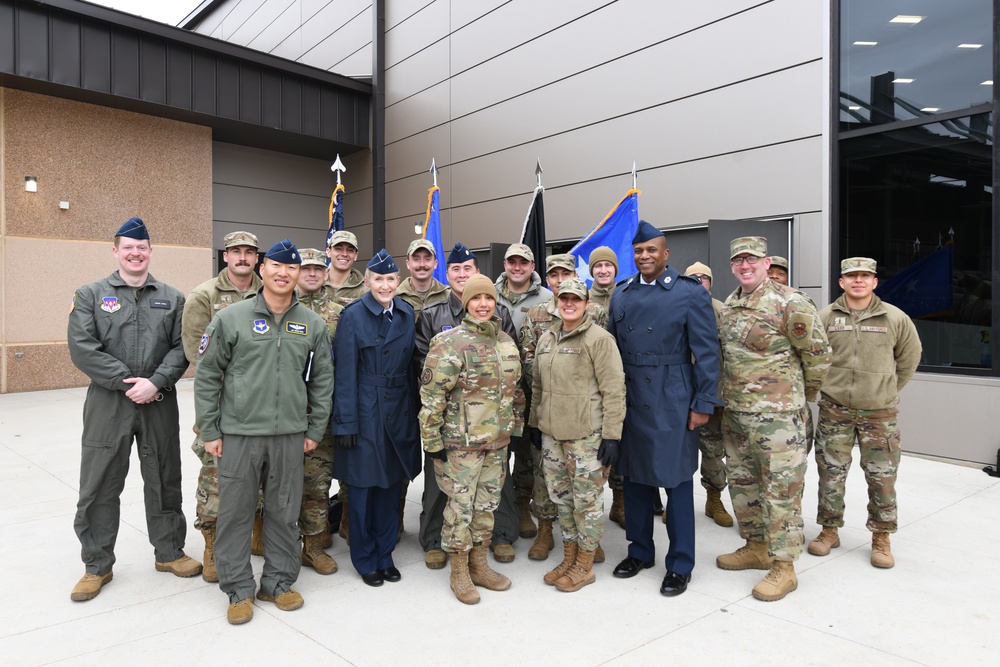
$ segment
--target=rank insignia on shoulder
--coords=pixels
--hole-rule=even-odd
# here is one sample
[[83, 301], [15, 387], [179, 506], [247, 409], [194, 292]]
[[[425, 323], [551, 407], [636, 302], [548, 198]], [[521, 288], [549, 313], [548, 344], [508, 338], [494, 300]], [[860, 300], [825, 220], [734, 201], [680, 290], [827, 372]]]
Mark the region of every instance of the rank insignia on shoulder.
[[117, 312], [121, 308], [121, 304], [118, 301], [117, 297], [103, 297], [102, 300], [101, 309], [106, 312], [111, 313]]
[[202, 335], [199, 343], [198, 352], [199, 356], [203, 354], [207, 349], [209, 345], [210, 341], [210, 334], [206, 333]]
[[270, 329], [268, 325], [266, 320], [262, 319], [258, 319], [253, 321], [253, 331], [260, 334], [267, 333]]
[[433, 377], [433, 373], [431, 369], [425, 368], [422, 372], [420, 377], [420, 381], [422, 385], [426, 385], [430, 383]]
[[288, 333], [305, 336], [308, 334], [308, 328], [307, 324], [288, 321], [285, 325], [285, 331]]

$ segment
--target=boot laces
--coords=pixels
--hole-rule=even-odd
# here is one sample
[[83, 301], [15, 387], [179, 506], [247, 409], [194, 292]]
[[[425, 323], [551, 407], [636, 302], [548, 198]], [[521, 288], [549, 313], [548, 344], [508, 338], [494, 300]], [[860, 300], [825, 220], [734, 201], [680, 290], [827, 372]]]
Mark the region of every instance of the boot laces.
[[873, 540], [873, 550], [886, 554], [889, 552], [889, 542], [887, 533], [875, 533]]

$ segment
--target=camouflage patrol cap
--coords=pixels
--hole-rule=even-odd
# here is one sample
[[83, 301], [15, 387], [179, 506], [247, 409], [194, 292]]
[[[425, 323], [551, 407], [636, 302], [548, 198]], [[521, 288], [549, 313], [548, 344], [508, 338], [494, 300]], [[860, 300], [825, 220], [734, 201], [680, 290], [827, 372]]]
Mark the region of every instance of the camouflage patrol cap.
[[853, 272], [868, 272], [873, 274], [877, 274], [877, 264], [875, 259], [864, 257], [851, 257], [841, 261], [841, 275]]
[[772, 256], [768, 259], [770, 259], [772, 267], [782, 268], [787, 272], [789, 269], [789, 263], [787, 259], [783, 257], [779, 256]]
[[257, 237], [252, 233], [244, 231], [235, 231], [224, 236], [224, 249], [228, 250], [230, 248], [238, 246], [249, 246], [255, 248], [259, 248], [259, 243]]
[[549, 256], [546, 261], [546, 273], [547, 273], [557, 267], [563, 268], [570, 271], [576, 271], [576, 258], [571, 254], [566, 253], [562, 254], [557, 254]]
[[749, 236], [747, 237], [740, 237], [732, 240], [730, 244], [730, 257], [732, 258], [740, 254], [747, 254], [758, 257], [767, 257], [767, 238], [758, 236]]
[[338, 230], [333, 233], [328, 241], [327, 246], [332, 247], [339, 243], [347, 243], [352, 246], [357, 250], [358, 248], [358, 243], [356, 235], [351, 232], [344, 230]]
[[300, 250], [301, 261], [302, 266], [319, 266], [326, 267], [326, 256], [324, 252], [320, 250], [312, 248], [304, 248]]
[[431, 256], [436, 258], [436, 252], [432, 243], [426, 239], [420, 238], [421, 239], [416, 239], [409, 244], [406, 254], [409, 258], [416, 250], [421, 249], [427, 250], [431, 255]]
[[566, 294], [573, 294], [584, 300], [589, 299], [589, 292], [585, 283], [578, 278], [569, 278], [561, 283], [557, 291], [557, 297]]
[[515, 256], [521, 257], [531, 262], [534, 262], [534, 255], [530, 247], [522, 243], [515, 243], [510, 245], [506, 251], [504, 257], [505, 260]]
[[692, 276], [699, 274], [707, 275], [710, 280], [714, 281], [714, 277], [711, 268], [700, 262], [696, 262], [685, 269], [684, 276]]

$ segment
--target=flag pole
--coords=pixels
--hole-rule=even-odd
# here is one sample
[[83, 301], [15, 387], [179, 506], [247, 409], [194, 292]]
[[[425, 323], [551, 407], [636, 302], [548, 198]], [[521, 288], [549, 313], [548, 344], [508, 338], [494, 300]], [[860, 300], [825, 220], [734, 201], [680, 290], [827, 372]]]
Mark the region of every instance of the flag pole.
[[632, 183], [633, 181], [632, 188], [633, 190], [637, 189], [637, 177], [636, 164], [633, 160], [632, 171]]

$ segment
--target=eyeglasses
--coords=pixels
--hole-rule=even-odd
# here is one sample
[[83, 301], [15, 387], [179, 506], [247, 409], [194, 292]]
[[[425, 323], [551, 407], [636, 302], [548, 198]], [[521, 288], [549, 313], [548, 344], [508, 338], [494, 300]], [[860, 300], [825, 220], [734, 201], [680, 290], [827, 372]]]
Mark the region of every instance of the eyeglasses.
[[745, 257], [739, 257], [731, 259], [731, 266], [739, 266], [744, 262], [750, 265], [756, 265], [760, 258], [755, 256], [749, 256]]
[[704, 274], [694, 274], [691, 276], [697, 279], [703, 283], [710, 283], [711, 279], [708, 275]]

